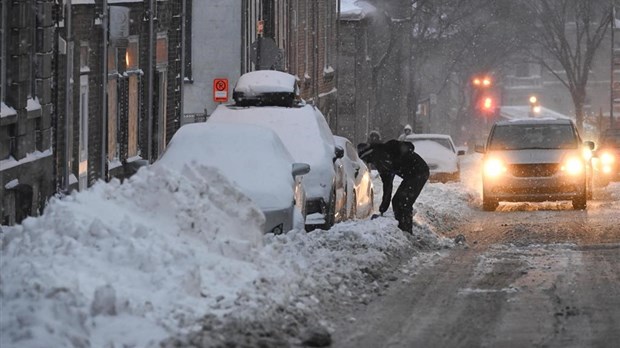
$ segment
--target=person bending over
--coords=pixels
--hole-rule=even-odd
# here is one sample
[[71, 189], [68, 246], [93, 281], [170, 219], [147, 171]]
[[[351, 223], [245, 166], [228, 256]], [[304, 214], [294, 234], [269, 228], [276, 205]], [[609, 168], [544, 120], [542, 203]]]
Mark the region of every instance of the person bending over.
[[[429, 177], [429, 168], [427, 164], [415, 151], [414, 145], [406, 141], [391, 140], [385, 143], [367, 144], [358, 145], [359, 157], [376, 168], [382, 180], [383, 188], [383, 195], [379, 210], [382, 216], [389, 207], [391, 201], [395, 218], [398, 222], [398, 226], [401, 230], [412, 233], [413, 217], [413, 206]], [[393, 180], [395, 175], [401, 177], [402, 181], [392, 199]]]

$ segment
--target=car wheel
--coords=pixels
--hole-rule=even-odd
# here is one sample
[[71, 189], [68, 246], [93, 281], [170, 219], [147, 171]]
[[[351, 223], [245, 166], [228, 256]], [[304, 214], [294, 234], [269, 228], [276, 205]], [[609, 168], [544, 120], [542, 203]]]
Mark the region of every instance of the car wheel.
[[351, 209], [349, 213], [349, 219], [353, 219], [352, 220], [357, 218], [357, 198], [355, 190], [353, 190], [352, 199], [352, 204]]
[[578, 210], [583, 210], [587, 208], [587, 193], [582, 194], [574, 198], [573, 199], [572, 201], [573, 209]]
[[497, 208], [499, 204], [500, 203], [496, 200], [489, 198], [484, 192], [484, 188], [483, 190], [483, 202], [482, 207], [484, 211], [495, 211]]
[[328, 230], [334, 225], [336, 212], [335, 213], [336, 198], [336, 194], [335, 187], [333, 187], [332, 190], [330, 197], [330, 200], [325, 208], [326, 212], [325, 217], [325, 223], [321, 228], [325, 230]]

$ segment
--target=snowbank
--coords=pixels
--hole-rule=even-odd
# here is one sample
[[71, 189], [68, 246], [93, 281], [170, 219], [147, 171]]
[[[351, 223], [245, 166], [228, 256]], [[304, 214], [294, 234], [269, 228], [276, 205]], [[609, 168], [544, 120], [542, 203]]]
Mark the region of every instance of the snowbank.
[[[42, 217], [26, 219], [22, 226], [7, 228], [0, 235], [0, 298], [2, 309], [0, 320], [0, 340], [4, 347], [151, 347], [165, 341], [166, 346], [185, 346], [199, 342], [204, 347], [232, 341], [245, 346], [257, 346], [258, 342], [246, 340], [257, 337], [266, 343], [264, 332], [273, 335], [267, 345], [279, 346], [294, 336], [301, 342], [303, 327], [322, 326], [320, 308], [341, 297], [354, 299], [361, 294], [383, 289], [376, 281], [367, 281], [369, 273], [375, 278], [393, 255], [421, 249], [439, 249], [453, 245], [450, 240], [438, 236], [435, 231], [447, 230], [466, 213], [462, 208], [471, 197], [458, 185], [428, 184], [415, 206], [418, 211], [413, 236], [401, 232], [393, 218], [343, 222], [326, 231], [307, 232], [294, 230], [282, 235], [261, 235], [260, 226], [264, 218], [258, 209], [213, 168], [202, 167], [184, 167], [183, 173], [169, 172], [162, 168], [144, 168], [122, 185], [118, 181], [97, 184], [88, 191], [51, 201]], [[379, 188], [374, 195], [378, 206], [381, 192]], [[381, 187], [380, 180], [375, 177], [376, 189]]]
[[43, 217], [26, 219], [21, 227], [6, 228], [1, 240], [2, 254], [0, 278], [2, 310], [0, 325], [2, 346], [29, 347], [80, 347], [84, 346], [101, 347], [113, 342], [117, 345], [150, 346], [214, 308], [230, 307], [235, 298], [235, 291], [244, 287], [265, 271], [251, 262], [262, 242], [261, 224], [263, 217], [259, 210], [213, 169], [201, 167], [186, 170], [182, 175], [162, 170], [143, 170], [122, 186], [117, 180], [108, 184], [98, 183], [91, 190], [50, 202]]

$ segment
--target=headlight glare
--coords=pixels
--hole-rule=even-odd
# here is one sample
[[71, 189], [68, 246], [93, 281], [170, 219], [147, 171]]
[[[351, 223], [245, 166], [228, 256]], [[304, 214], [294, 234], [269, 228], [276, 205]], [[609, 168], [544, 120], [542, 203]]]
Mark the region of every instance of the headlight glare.
[[583, 147], [582, 154], [583, 156], [586, 161], [589, 161], [593, 156], [592, 150], [589, 148], [585, 147], [584, 149]]
[[615, 162], [615, 156], [612, 154], [605, 152], [600, 157], [601, 162], [605, 165], [607, 165], [611, 164]]
[[496, 177], [501, 175], [508, 171], [503, 161], [499, 159], [495, 158], [492, 158], [484, 162], [484, 174], [489, 177]]
[[582, 160], [578, 158], [568, 158], [564, 163], [561, 168], [561, 170], [571, 175], [578, 175], [583, 173], [584, 169], [584, 164]]

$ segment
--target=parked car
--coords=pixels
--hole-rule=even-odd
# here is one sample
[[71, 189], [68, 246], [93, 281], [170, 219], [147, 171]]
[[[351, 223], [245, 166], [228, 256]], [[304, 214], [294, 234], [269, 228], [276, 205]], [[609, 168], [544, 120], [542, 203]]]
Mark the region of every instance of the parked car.
[[590, 160], [590, 152], [594, 147], [594, 142], [583, 142], [573, 122], [565, 119], [532, 119], [497, 122], [492, 128], [485, 147], [477, 146], [475, 151], [483, 153], [483, 209], [489, 211], [495, 210], [500, 201], [548, 201], [571, 200], [574, 209], [585, 209], [592, 180]]
[[600, 138], [598, 147], [595, 153], [593, 160], [595, 171], [597, 186], [606, 186], [612, 181], [620, 181], [620, 129], [609, 129], [604, 131]]
[[337, 145], [344, 149], [344, 156], [336, 161], [341, 163], [345, 173], [346, 186], [346, 198], [347, 196], [346, 211], [341, 215], [345, 215], [350, 219], [365, 218], [372, 214], [374, 202], [374, 189], [370, 171], [366, 165], [359, 157], [355, 146], [346, 138], [338, 136], [334, 136]]
[[415, 147], [415, 151], [427, 162], [430, 170], [430, 181], [438, 182], [460, 181], [460, 168], [458, 156], [465, 155], [465, 150], [457, 150], [450, 135], [440, 134], [410, 134], [404, 139], [413, 143]]
[[190, 163], [218, 168], [239, 190], [247, 196], [262, 210], [266, 218], [264, 229], [266, 233], [280, 234], [295, 228], [304, 229], [306, 197], [301, 177], [311, 171], [308, 164], [295, 162], [278, 136], [268, 128], [252, 125], [242, 125], [203, 123], [195, 123], [183, 126], [176, 132], [162, 156], [154, 165], [162, 166], [178, 171]]
[[277, 134], [293, 157], [298, 162], [308, 163], [312, 170], [305, 176], [303, 181], [307, 197], [306, 211], [308, 215], [306, 222], [308, 231], [317, 226], [328, 230], [334, 223], [343, 219], [339, 207], [346, 205], [346, 196], [343, 175], [335, 161], [344, 155], [344, 150], [335, 144], [332, 133], [323, 115], [317, 108], [302, 101], [298, 97], [295, 76], [275, 71], [256, 71], [241, 75], [234, 91], [235, 105], [220, 105], [209, 118], [206, 124], [222, 123], [245, 124], [254, 124], [269, 128]]

